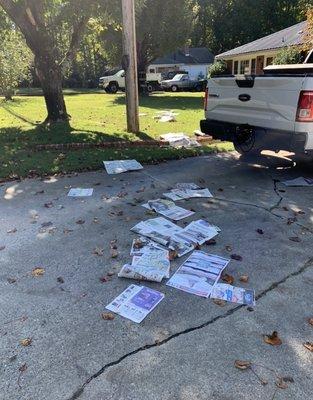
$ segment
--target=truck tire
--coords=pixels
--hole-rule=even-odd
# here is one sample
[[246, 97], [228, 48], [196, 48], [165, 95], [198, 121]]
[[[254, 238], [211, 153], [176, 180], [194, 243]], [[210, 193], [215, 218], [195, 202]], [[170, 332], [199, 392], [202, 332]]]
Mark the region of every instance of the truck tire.
[[115, 94], [116, 92], [117, 94], [117, 92], [119, 88], [119, 87], [117, 82], [110, 82], [109, 87], [108, 85], [109, 93]]
[[246, 154], [255, 155], [259, 154], [261, 151], [256, 144], [256, 135], [255, 130], [250, 128], [251, 127], [240, 127], [242, 128], [238, 129], [234, 138], [233, 142], [235, 149], [238, 153], [242, 155]]
[[154, 85], [150, 83], [147, 83], [147, 91], [150, 93], [154, 91]]
[[176, 85], [172, 85], [171, 87], [171, 91], [174, 92], [178, 92], [178, 86]]

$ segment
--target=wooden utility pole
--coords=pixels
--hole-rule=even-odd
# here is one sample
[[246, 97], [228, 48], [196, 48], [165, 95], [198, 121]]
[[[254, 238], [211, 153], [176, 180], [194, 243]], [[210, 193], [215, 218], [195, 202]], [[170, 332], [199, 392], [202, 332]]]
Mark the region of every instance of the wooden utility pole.
[[138, 92], [137, 58], [136, 45], [135, 16], [134, 0], [122, 0], [123, 26], [123, 67], [125, 71], [126, 91], [127, 124], [127, 131], [137, 133], [139, 132], [139, 116], [138, 109], [139, 105]]

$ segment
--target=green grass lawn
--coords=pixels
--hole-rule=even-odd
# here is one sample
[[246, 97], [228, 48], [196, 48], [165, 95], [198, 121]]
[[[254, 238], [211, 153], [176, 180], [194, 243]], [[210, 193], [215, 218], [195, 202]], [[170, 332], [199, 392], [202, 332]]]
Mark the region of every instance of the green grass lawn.
[[[195, 93], [181, 93], [175, 94], [169, 93], [155, 94], [140, 99], [140, 112], [147, 115], [140, 117], [140, 124], [141, 132], [137, 134], [127, 133], [126, 128], [125, 102], [124, 94], [111, 95], [96, 91], [66, 91], [66, 101], [68, 112], [71, 116], [70, 127], [60, 124], [48, 129], [43, 127], [41, 123], [45, 118], [46, 112], [43, 98], [33, 91], [30, 95], [16, 96], [13, 102], [0, 101], [0, 146], [2, 150], [0, 156], [0, 178], [24, 177], [28, 175], [30, 170], [40, 174], [56, 173], [97, 169], [102, 167], [101, 162], [106, 159], [135, 158], [139, 161], [146, 162], [156, 162], [163, 159], [178, 158], [218, 150], [229, 150], [233, 147], [229, 144], [213, 144], [196, 149], [186, 149], [178, 150], [167, 148], [144, 148], [106, 149], [97, 148], [65, 151], [45, 150], [39, 151], [35, 149], [37, 144], [55, 144], [79, 142], [84, 143], [96, 143], [121, 140], [131, 141], [136, 140], [157, 140], [162, 133], [175, 132], [183, 132], [193, 137], [193, 131], [199, 127], [199, 121], [203, 117], [202, 100], [203, 94]], [[171, 123], [160, 123], [152, 119], [157, 112], [163, 110], [173, 110], [178, 113], [177, 122]]]

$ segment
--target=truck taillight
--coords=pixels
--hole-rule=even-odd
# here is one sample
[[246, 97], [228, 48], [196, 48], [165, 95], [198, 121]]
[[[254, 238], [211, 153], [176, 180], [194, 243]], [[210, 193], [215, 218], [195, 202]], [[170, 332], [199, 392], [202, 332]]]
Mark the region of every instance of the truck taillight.
[[205, 91], [204, 104], [204, 110], [207, 111], [208, 103], [208, 98], [209, 96], [208, 89], [207, 87]]
[[296, 121], [301, 122], [313, 122], [313, 91], [302, 91], [301, 90], [299, 99], [298, 104], [297, 114]]

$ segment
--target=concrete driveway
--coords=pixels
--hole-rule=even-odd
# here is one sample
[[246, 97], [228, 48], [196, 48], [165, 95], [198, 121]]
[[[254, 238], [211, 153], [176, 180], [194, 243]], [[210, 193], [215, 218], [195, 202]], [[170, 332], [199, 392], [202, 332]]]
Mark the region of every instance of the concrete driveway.
[[[59, 400], [76, 399], [87, 400], [155, 399], [159, 400], [258, 399], [310, 399], [313, 391], [313, 353], [303, 346], [303, 342], [313, 342], [313, 328], [307, 320], [313, 316], [313, 214], [312, 210], [313, 188], [287, 188], [278, 181], [301, 176], [313, 177], [313, 169], [309, 167], [295, 167], [287, 160], [275, 157], [241, 161], [235, 153], [229, 153], [170, 162], [146, 167], [142, 171], [110, 176], [103, 171], [1, 184], [0, 215], [0, 339], [0, 398], [7, 400]], [[134, 281], [117, 278], [116, 274], [123, 263], [130, 260], [129, 252], [133, 234], [129, 229], [142, 219], [152, 218], [139, 202], [159, 197], [167, 189], [177, 182], [195, 182], [209, 188], [214, 195], [213, 199], [190, 200], [178, 204], [196, 211], [194, 218], [203, 217], [222, 229], [215, 245], [203, 246], [204, 251], [227, 257], [234, 253], [242, 256], [242, 261], [231, 260], [226, 272], [234, 276], [236, 285], [255, 289], [258, 303], [254, 309], [231, 304], [221, 307], [209, 299], [200, 298], [160, 284], [145, 284], [164, 293], [166, 299], [139, 325], [117, 316], [110, 322], [100, 318], [105, 306]], [[76, 200], [66, 196], [70, 187], [94, 187], [94, 196]], [[277, 331], [283, 345], [273, 346], [264, 343], [262, 335]], [[253, 369], [239, 370], [233, 365], [236, 359], [253, 362]], [[115, 239], [117, 243], [119, 256], [113, 260], [110, 256], [110, 241]], [[276, 386], [277, 376], [287, 377], [285, 390]], [[43, 276], [32, 276], [32, 270], [39, 267], [44, 269]], [[249, 282], [245, 284], [238, 280], [243, 273], [249, 275]], [[182, 263], [185, 257], [172, 263], [172, 272]], [[20, 340], [31, 338], [30, 346], [21, 345]], [[94, 254], [95, 247], [103, 249], [103, 256]]]

